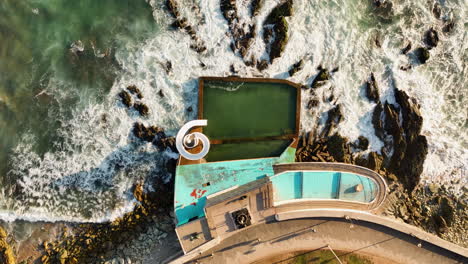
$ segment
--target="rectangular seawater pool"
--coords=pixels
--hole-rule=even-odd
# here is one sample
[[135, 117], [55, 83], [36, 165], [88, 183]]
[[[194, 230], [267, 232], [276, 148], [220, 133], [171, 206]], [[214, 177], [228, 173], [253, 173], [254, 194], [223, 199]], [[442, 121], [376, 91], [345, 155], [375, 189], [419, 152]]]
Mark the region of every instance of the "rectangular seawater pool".
[[211, 141], [211, 150], [206, 158], [207, 162], [228, 160], [247, 159], [279, 156], [297, 135], [299, 128], [299, 108], [300, 93], [297, 87], [287, 82], [282, 82], [277, 80], [261, 81], [257, 79], [245, 79], [233, 78], [223, 79], [206, 77], [201, 79], [200, 86], [199, 119], [208, 119], [208, 126], [203, 127], [203, 132]]

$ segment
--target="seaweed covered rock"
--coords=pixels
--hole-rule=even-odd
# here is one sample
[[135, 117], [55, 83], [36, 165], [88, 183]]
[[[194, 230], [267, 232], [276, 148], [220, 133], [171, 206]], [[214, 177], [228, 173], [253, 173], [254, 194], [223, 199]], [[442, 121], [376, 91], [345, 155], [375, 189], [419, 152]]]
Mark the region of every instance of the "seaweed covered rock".
[[[293, 9], [293, 0], [288, 0], [273, 9], [264, 22], [264, 41], [267, 45], [269, 50], [270, 59], [270, 63], [272, 63], [274, 59], [280, 57], [285, 48], [288, 41], [288, 32], [289, 28], [288, 23], [285, 18], [292, 15]], [[269, 35], [265, 33], [270, 31], [271, 27], [273, 27], [274, 36]], [[275, 37], [273, 41], [270, 41], [271, 37]]]
[[299, 71], [301, 71], [304, 67], [304, 61], [302, 58], [301, 60], [292, 65], [291, 69], [288, 72], [291, 77], [296, 73]]
[[424, 37], [424, 42], [428, 48], [429, 49], [431, 49], [437, 46], [439, 41], [438, 32], [432, 28], [429, 29], [429, 30], [425, 32]]
[[132, 105], [132, 99], [129, 93], [125, 91], [121, 91], [118, 95], [121, 100], [122, 104], [126, 106], [127, 107], [131, 107]]
[[273, 9], [269, 15], [267, 17], [264, 23], [265, 24], [275, 24], [283, 17], [287, 17], [292, 15], [293, 13], [293, 1], [291, 0], [287, 0]]
[[369, 100], [373, 102], [377, 102], [378, 101], [380, 96], [379, 95], [377, 83], [376, 81], [373, 73], [371, 73], [371, 74], [368, 81], [366, 82], [365, 87], [365, 92], [366, 96]]
[[430, 57], [430, 54], [427, 48], [422, 47], [418, 47], [414, 52], [415, 55], [418, 60], [421, 64], [425, 64]]
[[142, 116], [148, 116], [149, 114], [149, 110], [148, 106], [144, 105], [146, 104], [140, 103], [135, 103], [134, 105], [134, 109]]
[[317, 69], [319, 70], [319, 72], [312, 82], [311, 86], [312, 88], [316, 88], [326, 84], [324, 83], [330, 79], [330, 75], [329, 71], [321, 66], [320, 65]]

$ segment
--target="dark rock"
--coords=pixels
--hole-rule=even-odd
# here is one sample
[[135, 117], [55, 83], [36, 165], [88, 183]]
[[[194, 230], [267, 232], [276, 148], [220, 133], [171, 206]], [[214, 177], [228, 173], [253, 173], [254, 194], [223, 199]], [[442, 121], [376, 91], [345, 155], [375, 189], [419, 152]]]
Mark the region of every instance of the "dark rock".
[[183, 18], [177, 18], [173, 24], [171, 26], [176, 29], [183, 29], [189, 27], [188, 22], [186, 18], [182, 17]]
[[327, 112], [327, 120], [321, 134], [321, 137], [325, 138], [329, 136], [334, 128], [343, 120], [343, 115], [341, 109], [341, 105], [337, 105], [337, 106], [331, 109]]
[[319, 102], [319, 100], [315, 98], [311, 98], [313, 99], [310, 99], [307, 105], [307, 109], [309, 109], [309, 110], [318, 106]]
[[383, 126], [383, 122], [381, 119], [383, 108], [382, 104], [379, 101], [374, 108], [374, 109], [372, 117], [372, 122], [375, 132], [376, 136], [381, 140], [383, 141], [385, 137], [384, 132]]
[[416, 57], [419, 61], [422, 64], [426, 63], [429, 58], [430, 58], [430, 54], [427, 48], [419, 47], [414, 52], [414, 53]]
[[359, 136], [356, 144], [354, 145], [358, 148], [362, 150], [367, 150], [369, 146], [369, 141], [366, 137], [362, 136]]
[[157, 147], [159, 151], [164, 151], [168, 148], [170, 148], [173, 152], [178, 153], [175, 143], [175, 139], [174, 137], [170, 137], [160, 136], [157, 140], [153, 141], [153, 144]]
[[333, 68], [331, 72], [331, 73], [335, 73], [339, 71], [339, 67], [338, 66], [334, 68]]
[[435, 18], [440, 19], [441, 15], [441, 9], [439, 3], [435, 2], [437, 3], [434, 3], [432, 10], [432, 12]]
[[381, 155], [380, 155], [375, 152], [370, 152], [368, 158], [368, 162], [366, 167], [370, 169], [375, 171], [379, 171], [382, 166], [383, 159]]
[[135, 122], [133, 129], [133, 133], [136, 137], [140, 139], [148, 142], [152, 142], [155, 138], [155, 137], [159, 135], [164, 134], [163, 130], [155, 126], [151, 126], [147, 127], [141, 123], [137, 122], [136, 124]]
[[366, 83], [365, 88], [365, 92], [366, 96], [370, 101], [374, 102], [378, 102], [380, 97], [379, 95], [377, 83], [376, 81], [373, 73], [372, 72], [369, 79]]
[[[264, 41], [267, 45], [267, 49], [269, 50], [270, 59], [270, 63], [272, 63], [274, 59], [280, 57], [285, 48], [288, 41], [288, 33], [289, 27], [285, 18], [292, 15], [293, 0], [288, 0], [274, 8], [271, 12], [267, 17], [264, 23], [264, 33], [263, 37]], [[273, 32], [274, 30], [274, 39], [271, 43], [271, 39], [273, 36]], [[269, 25], [273, 25], [273, 30], [271, 32], [271, 26]]]
[[258, 62], [257, 65], [257, 69], [260, 71], [262, 71], [266, 69], [267, 67], [268, 69], [268, 61], [266, 60], [262, 60]]
[[187, 108], [187, 112], [192, 112], [193, 110], [192, 106], [190, 106]]
[[439, 211], [440, 215], [445, 221], [447, 226], [449, 227], [452, 225], [455, 218], [455, 209], [453, 205], [453, 202], [446, 197], [445, 196], [440, 200], [439, 207]]
[[270, 63], [272, 63], [274, 59], [280, 57], [285, 48], [288, 41], [288, 23], [284, 17], [281, 17], [277, 23], [276, 23], [274, 28], [275, 34], [275, 38], [273, 42], [270, 47]]
[[265, 0], [252, 0], [251, 5], [251, 15], [252, 17], [257, 16], [259, 11], [262, 7], [264, 3]]
[[448, 22], [442, 27], [442, 31], [445, 33], [449, 33], [454, 29], [455, 25], [455, 23], [453, 22]]
[[167, 62], [166, 60], [166, 62], [164, 66], [165, 66], [164, 68], [167, 74], [169, 74], [172, 70], [172, 62], [168, 60]]
[[162, 99], [164, 96], [164, 94], [162, 90], [159, 90], [157, 94], [158, 94], [158, 97], [159, 95]]
[[402, 54], [406, 54], [410, 51], [412, 46], [411, 42], [408, 42], [408, 43], [401, 51]]
[[424, 43], [427, 45], [428, 49], [431, 49], [437, 46], [439, 41], [438, 32], [432, 28], [425, 32], [424, 37]]
[[135, 110], [137, 110], [141, 116], [148, 116], [149, 112], [149, 109], [145, 104], [141, 103], [135, 103], [134, 106]]
[[392, 15], [393, 17], [393, 4], [391, 1], [387, 0], [372, 0], [372, 4], [374, 13], [385, 20], [381, 21], [383, 22], [387, 22], [388, 18], [389, 20]]
[[334, 136], [329, 137], [326, 144], [327, 146], [328, 151], [333, 157], [336, 161], [341, 162], [350, 163], [350, 159], [348, 146], [347, 143], [347, 139], [337, 134], [332, 135]]
[[180, 15], [177, 4], [176, 0], [166, 0], [166, 7], [168, 8], [169, 12], [173, 17], [178, 18]]
[[408, 144], [404, 159], [401, 161], [401, 165], [396, 174], [408, 190], [412, 190], [416, 187], [419, 182], [421, 174], [423, 170], [423, 165], [428, 152], [428, 147], [427, 140], [425, 136], [420, 135], [412, 142], [408, 143]]
[[140, 90], [134, 85], [131, 85], [127, 87], [127, 90], [132, 94], [136, 95], [138, 99], [142, 99], [143, 97], [143, 96]]
[[131, 97], [129, 93], [125, 91], [121, 91], [118, 95], [120, 98], [123, 104], [127, 107], [131, 107], [132, 105], [132, 101]]
[[394, 94], [395, 92], [395, 98], [400, 107], [402, 115], [402, 126], [404, 130], [406, 135], [407, 141], [414, 141], [416, 137], [420, 134], [422, 128], [423, 120], [422, 116], [420, 112], [419, 105], [414, 102], [414, 99], [412, 99], [403, 91], [395, 89]]
[[301, 60], [294, 64], [288, 72], [290, 76], [292, 76], [296, 73], [304, 68], [304, 61], [302, 58]]
[[292, 0], [288, 0], [274, 8], [271, 12], [267, 17], [264, 23], [265, 24], [275, 24], [283, 17], [287, 17], [292, 15], [293, 11], [293, 2]]
[[330, 79], [330, 75], [327, 69], [324, 69], [319, 66], [319, 72], [312, 82], [311, 86], [312, 88], [316, 88], [322, 86], [327, 81]]

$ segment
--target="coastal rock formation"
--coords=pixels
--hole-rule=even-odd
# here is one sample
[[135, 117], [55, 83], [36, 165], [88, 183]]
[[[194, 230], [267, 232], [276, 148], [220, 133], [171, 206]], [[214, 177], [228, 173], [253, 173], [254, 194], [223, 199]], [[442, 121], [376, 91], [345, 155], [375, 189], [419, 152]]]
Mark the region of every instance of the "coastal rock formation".
[[418, 47], [414, 52], [415, 55], [418, 60], [421, 64], [425, 64], [429, 59], [430, 58], [430, 54], [427, 48], [422, 47]]
[[137, 258], [141, 258], [141, 254], [149, 254], [148, 248], [152, 247], [156, 244], [161, 244], [167, 236], [168, 232], [172, 232], [174, 228], [172, 221], [171, 214], [173, 202], [173, 181], [165, 182], [160, 179], [156, 179], [151, 185], [152, 192], [145, 193], [141, 185], [135, 186], [133, 192], [139, 203], [135, 205], [134, 210], [117, 219], [112, 222], [97, 224], [81, 224], [73, 229], [73, 235], [64, 234], [60, 240], [56, 241], [45, 242], [43, 248], [43, 255], [41, 258], [43, 264], [67, 263], [67, 264], [90, 263], [107, 263], [106, 261], [114, 259], [125, 260], [130, 257], [133, 259]]
[[300, 71], [304, 68], [304, 64], [305, 64], [303, 59], [301, 59], [301, 60], [294, 64], [293, 64], [291, 68], [288, 72], [291, 77], [296, 73], [299, 71]]
[[275, 7], [267, 17], [263, 24], [264, 32], [263, 38], [265, 43], [266, 44], [270, 59], [270, 63], [272, 63], [274, 59], [280, 57], [285, 48], [288, 41], [288, 29], [289, 31], [288, 23], [285, 18], [291, 16], [293, 11], [293, 0], [288, 0]]
[[373, 102], [377, 102], [378, 101], [380, 96], [379, 95], [377, 84], [373, 73], [372, 72], [368, 80], [366, 81], [365, 86], [365, 92], [366, 96], [369, 100]]
[[[400, 184], [395, 182], [389, 186], [390, 192], [387, 197], [387, 201], [383, 205], [384, 210], [383, 214], [401, 219], [405, 222], [421, 228], [428, 232], [433, 233], [446, 240], [464, 247], [468, 247], [468, 242], [465, 237], [465, 231], [468, 224], [467, 204], [465, 199], [454, 196], [455, 191], [443, 186], [432, 183], [426, 186], [419, 186], [411, 192], [405, 192], [404, 187]], [[468, 191], [465, 187], [465, 193]]]
[[425, 32], [424, 37], [424, 43], [427, 45], [428, 49], [431, 49], [437, 46], [439, 41], [438, 32], [432, 28]]
[[131, 85], [127, 87], [127, 89], [131, 94], [136, 95], [138, 99], [142, 99], [143, 97], [143, 96], [141, 92], [137, 87], [138, 86], [132, 85]]
[[[227, 20], [229, 28], [229, 32], [232, 39], [231, 48], [233, 52], [239, 54], [243, 58], [246, 63], [254, 63], [248, 56], [248, 51], [256, 35], [256, 24], [252, 23], [248, 24], [239, 18], [235, 0], [221, 0], [220, 4], [220, 8], [223, 14], [223, 17]], [[252, 4], [252, 17], [257, 14], [261, 4], [261, 1], [254, 1]]]
[[170, 14], [177, 20], [172, 24], [174, 28], [177, 28], [185, 31], [191, 38], [192, 42], [189, 47], [194, 50], [198, 53], [201, 53], [207, 50], [206, 46], [203, 40], [198, 37], [196, 31], [193, 26], [189, 24], [187, 18], [183, 17], [179, 11], [178, 3], [174, 0], [166, 0], [166, 7]]
[[[415, 102], [415, 100], [411, 98], [403, 91], [396, 89], [394, 91], [397, 105], [393, 105], [388, 103], [382, 104], [378, 103], [374, 109], [372, 121], [376, 134], [385, 144], [384, 148], [388, 150], [393, 149], [393, 154], [389, 157], [385, 157], [385, 163], [389, 173], [396, 175], [399, 181], [410, 191], [414, 189], [419, 182], [420, 176], [422, 172], [425, 158], [427, 154], [427, 141], [425, 136], [420, 135], [422, 124], [422, 117], [419, 110], [419, 106]], [[401, 114], [402, 120], [399, 119]]]
[[134, 124], [133, 131], [134, 136], [144, 141], [151, 142], [153, 142], [157, 136], [161, 135], [165, 132], [160, 128], [155, 126], [151, 126], [147, 127], [141, 123], [138, 122]]
[[132, 99], [129, 93], [125, 91], [121, 91], [118, 95], [121, 100], [122, 104], [126, 106], [127, 108], [131, 107], [133, 103], [132, 104]]
[[148, 116], [149, 114], [149, 110], [148, 106], [145, 105], [145, 104], [138, 102], [139, 103], [135, 103], [133, 107], [134, 107], [134, 109], [138, 111], [141, 116]]
[[316, 76], [312, 82], [311, 86], [312, 88], [316, 88], [321, 86], [325, 84], [330, 78], [330, 74], [328, 70], [324, 68], [323, 69], [321, 65], [319, 66], [318, 66], [317, 70], [319, 70], [319, 72]]
[[7, 240], [7, 234], [5, 230], [0, 226], [0, 263], [5, 264], [15, 264], [15, 259], [12, 248], [11, 247], [8, 243]]

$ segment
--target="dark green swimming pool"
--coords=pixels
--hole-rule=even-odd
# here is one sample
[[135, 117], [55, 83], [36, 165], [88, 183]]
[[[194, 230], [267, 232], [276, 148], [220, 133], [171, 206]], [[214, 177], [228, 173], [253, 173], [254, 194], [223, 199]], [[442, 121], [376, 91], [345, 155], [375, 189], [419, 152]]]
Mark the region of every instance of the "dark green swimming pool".
[[297, 114], [298, 88], [287, 83], [276, 82], [244, 81], [249, 79], [232, 81], [204, 79], [202, 83], [201, 118], [208, 120], [208, 126], [203, 128], [203, 133], [208, 136], [212, 144], [206, 160], [215, 161], [269, 157], [278, 156], [292, 141], [298, 130]]

